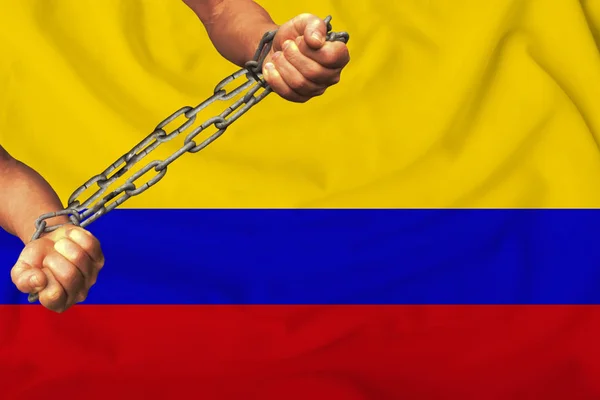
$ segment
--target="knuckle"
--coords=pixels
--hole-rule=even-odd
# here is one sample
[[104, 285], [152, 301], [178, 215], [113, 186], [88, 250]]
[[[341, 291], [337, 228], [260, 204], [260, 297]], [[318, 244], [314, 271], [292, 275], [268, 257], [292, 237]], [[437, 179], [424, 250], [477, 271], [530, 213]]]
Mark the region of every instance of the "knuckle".
[[83, 228], [79, 226], [74, 226], [74, 230], [80, 233], [86, 238], [90, 240], [92, 240], [94, 239], [94, 235], [89, 231], [85, 228]]
[[74, 246], [72, 252], [71, 251], [68, 258], [74, 265], [78, 266], [82, 266], [85, 265], [88, 261], [88, 257], [86, 252], [82, 248], [78, 246]]
[[325, 65], [335, 65], [342, 64], [346, 58], [345, 53], [343, 48], [336, 47], [334, 43], [326, 43], [330, 46], [324, 47], [321, 50], [321, 56], [322, 60]]
[[18, 282], [20, 283], [15, 283], [15, 287], [18, 288], [16, 289], [22, 293], [27, 293], [30, 291], [29, 286], [24, 284], [23, 282]]
[[76, 303], [80, 303], [86, 300], [87, 296], [87, 293], [83, 292], [79, 292], [76, 297], [76, 299], [75, 297]]
[[39, 247], [34, 244], [36, 242], [31, 242], [25, 246], [21, 253], [20, 258], [21, 261], [34, 259], [37, 254], [39, 250]]
[[76, 267], [72, 264], [66, 261], [67, 260], [58, 254], [53, 254], [47, 257], [46, 266], [51, 270], [54, 275], [62, 281], [66, 282], [70, 285], [76, 283], [79, 277], [79, 273]]
[[56, 303], [60, 301], [63, 297], [63, 293], [61, 290], [57, 289], [50, 289], [44, 292], [44, 296], [49, 303]]
[[64, 259], [58, 252], [50, 252], [50, 253], [46, 255], [43, 261], [43, 266], [53, 271], [58, 270], [61, 264]]
[[307, 20], [315, 17], [314, 16], [314, 15], [310, 13], [300, 13], [293, 19], [296, 21], [300, 21]]
[[94, 265], [95, 269], [98, 271], [102, 270], [105, 264], [105, 261], [103, 256], [99, 261], [95, 262]]
[[279, 95], [284, 98], [289, 100], [292, 96], [293, 98], [293, 92], [291, 89], [284, 85], [277, 85], [276, 89], [275, 87], [274, 89], [278, 95]]
[[279, 93], [280, 95], [280, 96], [289, 101], [295, 101], [296, 96], [291, 91], [287, 90], [283, 91], [281, 92], [283, 93]]
[[11, 278], [13, 283], [16, 284], [18, 280], [20, 280], [22, 273], [24, 269], [21, 264], [20, 262], [17, 262], [15, 266], [11, 269]]
[[306, 82], [300, 79], [295, 78], [290, 80], [289, 86], [296, 91], [301, 90], [306, 88]]
[[333, 53], [340, 57], [345, 57], [349, 56], [349, 53], [347, 45], [343, 42], [339, 41], [334, 41], [329, 43], [333, 44], [332, 45], [331, 47]]
[[335, 52], [329, 51], [328, 51], [324, 53], [324, 62], [328, 65], [334, 65], [339, 61], [339, 57], [338, 56]]
[[275, 54], [271, 61], [274, 65], [275, 67], [275, 71], [270, 75], [278, 75], [282, 69], [284, 65], [285, 57], [285, 55], [281, 53], [276, 53], [278, 54]]
[[312, 66], [307, 68], [304, 72], [304, 76], [308, 79], [312, 81], [318, 81], [322, 79], [323, 78], [323, 74], [321, 69], [316, 66]]
[[343, 51], [341, 54], [341, 58], [344, 60], [343, 65], [345, 66], [349, 63], [351, 58], [348, 50], [347, 47], [344, 46]]
[[314, 97], [319, 96], [325, 93], [325, 92], [327, 88], [321, 87], [319, 87], [310, 94]]
[[63, 276], [64, 274], [64, 279], [69, 285], [73, 285], [77, 284], [78, 280], [79, 280], [80, 274], [76, 268], [72, 267], [65, 269]]
[[288, 78], [288, 86], [294, 90], [300, 90], [304, 89], [308, 87], [308, 82], [303, 76], [298, 74], [295, 74], [289, 77]]
[[285, 100], [292, 101], [294, 100], [294, 96], [286, 92], [281, 92], [283, 93], [278, 93], [281, 97], [285, 99]]
[[291, 42], [286, 48], [282, 50], [284, 56], [288, 61], [293, 62], [297, 57], [298, 56], [297, 47], [294, 42]]
[[67, 236], [68, 232], [73, 228], [66, 226], [62, 226], [58, 228], [52, 233], [52, 237]]
[[23, 274], [21, 274], [14, 280], [13, 281], [18, 288], [23, 289], [29, 286], [29, 281], [31, 277], [31, 275]]
[[95, 239], [89, 232], [82, 228], [78, 227], [73, 227], [68, 233], [68, 237], [80, 246], [84, 248], [89, 250], [94, 248], [95, 243]]
[[76, 265], [80, 265], [85, 264], [86, 260], [85, 261], [86, 256], [85, 251], [84, 253], [83, 249], [77, 248], [78, 249], [74, 249], [72, 254], [71, 255], [72, 259], [70, 260]]

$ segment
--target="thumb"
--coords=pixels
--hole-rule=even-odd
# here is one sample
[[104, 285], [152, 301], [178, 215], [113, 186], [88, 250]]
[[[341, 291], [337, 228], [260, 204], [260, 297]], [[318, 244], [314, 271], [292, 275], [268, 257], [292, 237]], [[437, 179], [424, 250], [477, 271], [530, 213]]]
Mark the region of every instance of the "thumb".
[[20, 259], [15, 265], [11, 271], [11, 278], [18, 290], [24, 293], [37, 293], [43, 289], [44, 289], [47, 284], [47, 278], [44, 272], [40, 269], [32, 266]]
[[19, 290], [25, 293], [35, 293], [45, 288], [47, 284], [47, 277], [45, 273], [41, 268], [46, 254], [51, 243], [44, 239], [40, 239], [29, 243], [25, 247], [11, 271], [11, 277], [13, 282]]
[[315, 50], [319, 49], [324, 45], [327, 32], [327, 26], [323, 20], [316, 16], [311, 14], [303, 14], [298, 17], [299, 21], [295, 24], [298, 32], [303, 32], [304, 39], [309, 47]]

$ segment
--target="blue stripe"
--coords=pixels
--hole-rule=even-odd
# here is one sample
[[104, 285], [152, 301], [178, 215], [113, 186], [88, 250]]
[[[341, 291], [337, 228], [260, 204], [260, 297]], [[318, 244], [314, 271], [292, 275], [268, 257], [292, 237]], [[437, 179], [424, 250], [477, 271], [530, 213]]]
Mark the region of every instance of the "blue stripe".
[[[598, 236], [600, 210], [235, 210], [133, 210], [121, 209], [107, 214], [88, 228], [102, 241], [107, 263], [88, 299], [87, 304], [431, 304], [565, 304], [600, 303], [600, 248]], [[27, 299], [12, 286], [8, 272], [23, 247], [18, 240], [2, 231], [0, 239], [0, 259], [6, 269], [0, 288], [0, 303], [25, 303]]]

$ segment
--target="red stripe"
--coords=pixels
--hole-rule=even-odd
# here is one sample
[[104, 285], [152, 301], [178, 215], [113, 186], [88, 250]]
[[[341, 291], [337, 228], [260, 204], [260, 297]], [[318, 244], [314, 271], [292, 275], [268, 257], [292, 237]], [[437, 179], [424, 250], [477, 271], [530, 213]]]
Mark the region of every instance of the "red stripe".
[[207, 399], [435, 399], [439, 398], [486, 399], [600, 399], [600, 307], [574, 306], [326, 306], [300, 307], [276, 306], [79, 306], [62, 315], [53, 314], [37, 306], [2, 306], [0, 310], [0, 397], [9, 399], [72, 398], [100, 399], [167, 398], [184, 395]]

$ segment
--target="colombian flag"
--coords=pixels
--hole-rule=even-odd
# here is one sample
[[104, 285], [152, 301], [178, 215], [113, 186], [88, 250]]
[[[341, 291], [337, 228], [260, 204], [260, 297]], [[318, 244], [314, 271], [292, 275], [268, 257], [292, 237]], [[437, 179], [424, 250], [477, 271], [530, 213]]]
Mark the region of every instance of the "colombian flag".
[[[600, 117], [600, 0], [374, 0], [370, 1], [306, 0], [302, 2], [260, 1], [278, 24], [304, 12], [333, 17], [333, 31], [349, 31], [351, 60], [339, 84], [306, 104], [293, 104], [272, 94], [228, 128], [225, 134], [202, 152], [182, 156], [159, 183], [88, 226], [101, 242], [107, 261], [87, 301], [60, 315], [28, 302], [10, 281], [9, 272], [23, 245], [4, 231], [0, 236], [0, 303], [0, 399], [200, 398], [205, 399], [600, 399], [600, 290]], [[66, 203], [71, 192], [140, 142], [160, 121], [182, 106], [194, 106], [209, 96], [219, 81], [238, 69], [217, 54], [197, 17], [180, 0], [4, 0], [0, 20], [0, 142], [11, 154], [43, 174]], [[148, 162], [168, 156], [183, 143], [174, 140], [147, 157]], [[201, 122], [221, 112], [223, 108], [197, 115]]]

